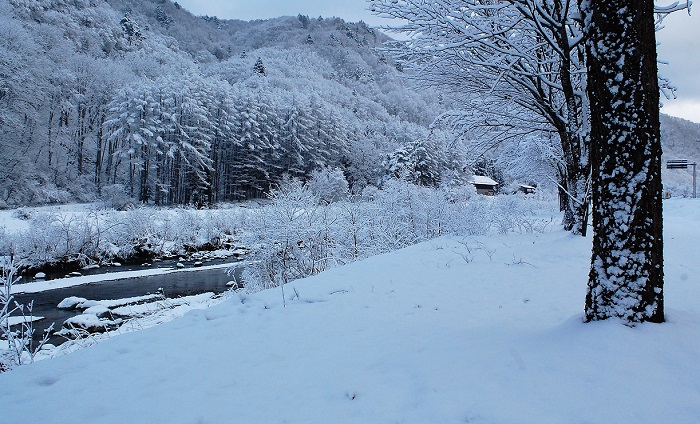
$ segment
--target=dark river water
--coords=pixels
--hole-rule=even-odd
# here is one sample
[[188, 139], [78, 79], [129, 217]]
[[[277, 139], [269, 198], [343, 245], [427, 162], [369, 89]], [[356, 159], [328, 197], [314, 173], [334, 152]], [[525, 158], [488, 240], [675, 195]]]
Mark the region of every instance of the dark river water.
[[[152, 294], [162, 289], [166, 297], [173, 298], [209, 292], [222, 293], [228, 289], [226, 283], [234, 278], [226, 273], [226, 268], [217, 269], [175, 272], [163, 275], [148, 276], [92, 283], [66, 288], [51, 290], [39, 293], [21, 294], [15, 295], [15, 300], [22, 304], [28, 305], [30, 301], [34, 301], [32, 315], [45, 317], [34, 323], [35, 333], [35, 339], [40, 339], [44, 331], [54, 322], [54, 330], [60, 329], [62, 324], [65, 320], [83, 312], [78, 310], [61, 310], [56, 307], [64, 299], [71, 296], [81, 297], [90, 300], [105, 300], [118, 299]], [[204, 266], [235, 262], [232, 259], [205, 262]], [[143, 267], [140, 269], [150, 269], [160, 267], [170, 267], [174, 265], [169, 263], [155, 263], [158, 264], [148, 268]], [[117, 272], [131, 270], [138, 267], [122, 267], [108, 269]], [[66, 340], [60, 337], [51, 337], [50, 343], [59, 344]], [[84, 276], [89, 273], [83, 272]]]

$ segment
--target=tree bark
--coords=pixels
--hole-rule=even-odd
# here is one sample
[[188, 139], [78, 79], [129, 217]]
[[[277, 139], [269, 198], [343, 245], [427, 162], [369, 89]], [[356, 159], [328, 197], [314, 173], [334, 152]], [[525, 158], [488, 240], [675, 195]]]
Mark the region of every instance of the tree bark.
[[653, 0], [579, 0], [586, 24], [587, 47], [588, 91], [591, 104], [591, 152], [593, 199], [593, 247], [585, 309], [586, 321], [618, 318], [628, 322], [664, 322], [661, 157], [659, 118], [659, 98]]

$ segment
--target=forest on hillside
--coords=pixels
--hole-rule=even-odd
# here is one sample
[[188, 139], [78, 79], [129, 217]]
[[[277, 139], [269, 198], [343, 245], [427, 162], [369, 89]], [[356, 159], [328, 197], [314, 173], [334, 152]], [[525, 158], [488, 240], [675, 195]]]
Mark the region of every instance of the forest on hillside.
[[389, 38], [361, 23], [346, 23], [343, 19], [301, 16], [249, 22], [194, 16], [171, 1], [13, 0], [0, 4], [0, 120], [0, 207], [91, 200], [106, 197], [159, 205], [189, 204], [198, 206], [262, 196], [285, 175], [307, 179], [315, 169], [340, 169], [354, 190], [379, 183], [388, 175], [401, 173], [424, 184], [436, 185], [446, 174], [458, 179], [464, 170], [464, 157], [447, 133], [427, 126], [442, 109], [440, 96], [428, 91], [412, 91], [401, 77], [400, 66], [377, 49]]

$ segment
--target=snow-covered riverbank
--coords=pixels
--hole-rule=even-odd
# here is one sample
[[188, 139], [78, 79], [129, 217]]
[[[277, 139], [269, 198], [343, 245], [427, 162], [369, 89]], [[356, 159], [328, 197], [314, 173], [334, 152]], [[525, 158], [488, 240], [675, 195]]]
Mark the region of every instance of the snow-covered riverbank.
[[218, 209], [204, 209], [140, 207], [123, 211], [102, 208], [97, 204], [75, 204], [73, 205], [49, 206], [0, 211], [0, 256], [13, 256], [21, 267], [35, 269], [53, 268], [75, 271], [86, 265], [106, 264], [127, 261], [141, 263], [160, 258], [171, 258], [190, 255], [198, 251], [214, 251], [213, 256], [233, 255], [240, 246], [237, 242], [237, 235], [245, 225], [248, 215], [248, 209], [234, 206]]

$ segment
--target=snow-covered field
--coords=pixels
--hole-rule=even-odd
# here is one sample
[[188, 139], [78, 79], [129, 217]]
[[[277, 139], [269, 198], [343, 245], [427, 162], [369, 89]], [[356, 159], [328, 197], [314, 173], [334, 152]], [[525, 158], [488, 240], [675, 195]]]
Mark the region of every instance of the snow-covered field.
[[495, 235], [463, 238], [442, 238], [331, 270], [285, 286], [286, 308], [279, 288], [250, 295], [239, 294], [213, 308], [195, 311], [161, 326], [116, 337], [65, 356], [28, 365], [0, 375], [0, 422], [38, 423], [354, 423], [699, 423], [700, 419], [700, 266], [696, 241], [700, 239], [700, 202], [686, 198], [665, 201], [666, 303], [668, 322], [662, 325], [646, 324], [631, 329], [617, 322], [581, 323], [591, 242], [556, 229], [544, 234]]

